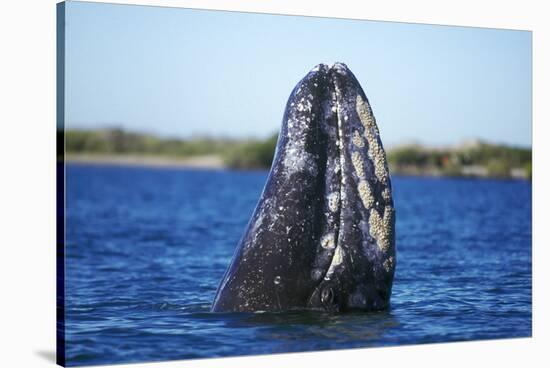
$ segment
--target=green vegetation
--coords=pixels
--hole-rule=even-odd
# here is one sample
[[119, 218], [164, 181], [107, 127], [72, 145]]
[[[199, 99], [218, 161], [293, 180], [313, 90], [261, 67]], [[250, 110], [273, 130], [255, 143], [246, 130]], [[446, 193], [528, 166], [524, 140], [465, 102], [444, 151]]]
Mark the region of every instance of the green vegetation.
[[269, 168], [272, 161], [277, 139], [277, 133], [264, 140], [254, 139], [234, 139], [199, 137], [187, 139], [163, 138], [148, 134], [126, 132], [120, 129], [105, 129], [103, 130], [66, 130], [65, 135], [65, 150], [69, 157], [74, 157], [81, 154], [85, 154], [89, 157], [103, 155], [118, 156], [127, 155], [168, 158], [173, 159], [186, 159], [199, 156], [214, 155], [219, 156], [227, 167], [242, 169], [254, 169]]
[[120, 129], [106, 129], [104, 130], [67, 130], [65, 135], [66, 139], [65, 149], [67, 153], [114, 154], [134, 154], [153, 155], [182, 158], [199, 155], [216, 154], [223, 154], [229, 146], [238, 143], [228, 139], [195, 138], [187, 140], [168, 138], [160, 138], [154, 135], [126, 132]]
[[388, 159], [392, 172], [396, 173], [428, 175], [471, 176], [500, 177], [518, 177], [531, 178], [531, 149], [492, 144], [479, 141], [475, 141], [455, 147], [437, 148], [430, 148], [418, 145], [403, 146], [388, 150]]
[[258, 168], [269, 168], [271, 165], [278, 137], [279, 135], [275, 134], [263, 141], [253, 140], [245, 143], [233, 145], [229, 147], [224, 156], [224, 161], [228, 167], [241, 169]]
[[[99, 155], [108, 156], [119, 156], [126, 155], [182, 159], [210, 155], [218, 156], [226, 167], [242, 169], [255, 169], [270, 168], [277, 140], [277, 133], [265, 139], [234, 139], [199, 137], [187, 139], [162, 138], [148, 134], [126, 132], [120, 129], [106, 129], [104, 130], [69, 130], [65, 132], [66, 143], [65, 148], [69, 157], [82, 154], [89, 156]], [[388, 159], [391, 172], [395, 174], [492, 177], [518, 177], [531, 178], [531, 149], [505, 146], [476, 141], [456, 147], [432, 148], [419, 145], [409, 145], [396, 147], [388, 150]]]

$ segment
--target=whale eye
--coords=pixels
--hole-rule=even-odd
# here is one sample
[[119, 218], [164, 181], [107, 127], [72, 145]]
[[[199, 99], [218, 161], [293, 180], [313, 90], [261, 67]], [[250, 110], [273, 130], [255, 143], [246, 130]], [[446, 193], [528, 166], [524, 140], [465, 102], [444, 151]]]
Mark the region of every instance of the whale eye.
[[321, 297], [321, 303], [325, 305], [332, 304], [334, 300], [334, 293], [332, 289], [333, 288], [328, 287], [326, 288], [324, 288], [321, 292], [320, 299]]

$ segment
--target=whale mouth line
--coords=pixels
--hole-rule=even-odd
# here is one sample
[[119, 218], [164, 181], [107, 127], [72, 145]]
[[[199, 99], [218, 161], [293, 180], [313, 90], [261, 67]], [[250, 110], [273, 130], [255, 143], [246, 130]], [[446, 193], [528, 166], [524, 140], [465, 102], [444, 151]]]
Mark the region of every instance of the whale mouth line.
[[[334, 299], [334, 293], [332, 289], [341, 283], [338, 275], [339, 271], [347, 260], [353, 265], [353, 257], [345, 250], [342, 231], [345, 227], [345, 218], [344, 213], [347, 209], [346, 194], [347, 186], [351, 184], [350, 180], [347, 176], [347, 171], [345, 167], [347, 163], [345, 138], [344, 134], [346, 121], [344, 117], [345, 112], [341, 104], [343, 96], [336, 73], [345, 74], [347, 67], [339, 62], [330, 66], [320, 64], [314, 68], [313, 72], [325, 73], [326, 79], [323, 87], [330, 98], [325, 101], [321, 101], [320, 109], [326, 114], [323, 118], [325, 125], [334, 127], [334, 136], [327, 137], [334, 141], [327, 144], [334, 144], [334, 156], [338, 158], [334, 165], [337, 172], [332, 173], [327, 170], [324, 174], [326, 176], [331, 174], [335, 176], [338, 186], [332, 189], [338, 193], [337, 200], [333, 205], [337, 210], [333, 214], [336, 220], [325, 232], [333, 235], [334, 246], [324, 263], [325, 265], [319, 278], [314, 287], [315, 292], [308, 298], [308, 305], [313, 308], [328, 311], [335, 311], [339, 308], [333, 303], [324, 303], [323, 298], [323, 293], [328, 292]], [[317, 296], [322, 301], [319, 307]], [[323, 247], [323, 242], [321, 233], [321, 247]]]
[[343, 215], [343, 209], [345, 193], [345, 188], [346, 184], [344, 172], [345, 161], [343, 133], [342, 109], [340, 105], [341, 93], [336, 80], [333, 74], [335, 68], [340, 63], [335, 63], [327, 67], [329, 75], [328, 86], [331, 97], [330, 102], [329, 111], [334, 111], [331, 117], [336, 120], [336, 149], [339, 159], [338, 164], [339, 168], [337, 173], [339, 186], [338, 189], [338, 201], [337, 205], [338, 211], [337, 215], [338, 221], [335, 227], [334, 233], [335, 237], [335, 246], [329, 263], [323, 276], [319, 281], [316, 288], [320, 286], [325, 281], [332, 280], [333, 273], [342, 260], [340, 259], [342, 252], [342, 246], [340, 229], [342, 229], [344, 220]]

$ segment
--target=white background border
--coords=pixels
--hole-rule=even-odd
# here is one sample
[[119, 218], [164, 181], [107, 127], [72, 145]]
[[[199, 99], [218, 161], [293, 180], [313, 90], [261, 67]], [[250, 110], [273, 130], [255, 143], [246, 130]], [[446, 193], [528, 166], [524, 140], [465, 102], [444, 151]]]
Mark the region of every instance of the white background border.
[[[55, 353], [55, 28], [56, 0], [13, 0], [2, 3], [0, 13], [0, 236], [1, 256], [0, 273], [0, 334], [0, 359], [2, 367], [40, 367], [53, 365]], [[341, 0], [328, 2], [303, 0], [246, 0], [143, 1], [113, 1], [111, 2], [302, 15], [519, 29], [533, 30], [533, 146], [534, 152], [533, 213], [533, 284], [534, 290], [533, 338], [399, 347], [346, 350], [317, 353], [285, 354], [268, 356], [181, 361], [163, 363], [128, 365], [132, 367], [260, 367], [302, 366], [331, 367], [344, 365], [381, 366], [463, 367], [467, 366], [512, 367], [538, 366], [548, 361], [549, 331], [548, 264], [548, 234], [544, 228], [548, 222], [544, 212], [549, 207], [548, 194], [548, 139], [550, 69], [548, 12], [543, 1], [436, 1], [355, 1]]]

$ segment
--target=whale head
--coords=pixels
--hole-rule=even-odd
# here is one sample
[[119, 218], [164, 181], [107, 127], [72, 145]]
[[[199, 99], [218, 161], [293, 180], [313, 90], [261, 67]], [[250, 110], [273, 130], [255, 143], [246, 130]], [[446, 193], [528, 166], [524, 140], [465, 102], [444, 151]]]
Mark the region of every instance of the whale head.
[[337, 63], [331, 66], [321, 64], [312, 69], [294, 88], [287, 102], [273, 163], [262, 194], [229, 266], [220, 284], [212, 307], [212, 311], [277, 311], [295, 309], [316, 309], [334, 312], [350, 310], [380, 310], [388, 308], [396, 263], [395, 242], [395, 212], [393, 204], [391, 183], [387, 163], [378, 128], [369, 103], [358, 81], [345, 64]]

